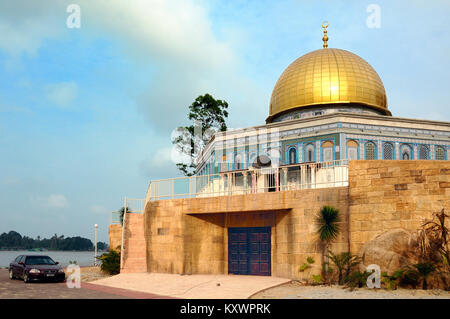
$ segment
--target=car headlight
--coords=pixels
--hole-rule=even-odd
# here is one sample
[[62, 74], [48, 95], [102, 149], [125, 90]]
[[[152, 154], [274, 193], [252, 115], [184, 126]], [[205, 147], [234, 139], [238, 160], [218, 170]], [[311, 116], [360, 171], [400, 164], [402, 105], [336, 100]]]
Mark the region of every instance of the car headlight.
[[63, 269], [59, 269], [58, 272], [60, 273], [64, 273], [64, 270]]
[[39, 273], [42, 272], [38, 269], [32, 269], [28, 272], [31, 273]]

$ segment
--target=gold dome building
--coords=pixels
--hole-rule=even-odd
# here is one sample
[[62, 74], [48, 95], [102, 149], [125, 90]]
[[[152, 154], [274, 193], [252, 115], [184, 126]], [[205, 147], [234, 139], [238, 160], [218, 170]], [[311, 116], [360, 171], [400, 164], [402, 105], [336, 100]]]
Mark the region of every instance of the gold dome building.
[[268, 275], [293, 279], [306, 279], [298, 269], [310, 255], [317, 261], [310, 273], [321, 274], [322, 251], [317, 242], [317, 230], [314, 225], [318, 211], [327, 204], [340, 210], [342, 231], [330, 249], [335, 253], [348, 252], [358, 254], [366, 243], [387, 231], [416, 231], [424, 218], [430, 218], [433, 211], [450, 208], [450, 122], [401, 118], [392, 116], [388, 106], [385, 88], [377, 72], [362, 58], [345, 50], [328, 48], [326, 26], [323, 48], [303, 55], [288, 66], [276, 82], [268, 107], [268, 117], [264, 125], [215, 133], [197, 159], [196, 176], [151, 181], [144, 199], [134, 209], [130, 200], [125, 202], [135, 214], [125, 214], [123, 230], [121, 272], [136, 272]]
[[270, 112], [267, 123], [279, 119], [282, 114], [290, 113], [294, 110], [314, 109], [315, 107], [324, 105], [357, 106], [361, 109], [366, 109], [368, 113], [386, 115], [392, 115], [387, 108], [387, 101], [385, 89], [380, 78], [374, 69], [364, 60], [351, 52], [339, 49], [325, 48], [308, 53], [299, 58], [286, 68], [275, 85], [270, 102]]
[[[269, 167], [307, 163], [329, 162], [340, 160], [378, 159], [393, 160], [423, 159], [430, 160], [446, 160], [450, 158], [450, 123], [392, 117], [384, 85], [379, 75], [371, 65], [358, 55], [342, 49], [328, 48], [327, 23], [324, 27], [323, 48], [308, 53], [293, 61], [283, 72], [276, 82], [269, 104], [269, 114], [265, 125], [221, 133], [217, 133], [204, 150], [198, 161], [198, 175], [206, 175], [237, 170], [261, 167], [260, 155], [270, 159], [265, 161]], [[255, 131], [268, 133], [255, 134]]]

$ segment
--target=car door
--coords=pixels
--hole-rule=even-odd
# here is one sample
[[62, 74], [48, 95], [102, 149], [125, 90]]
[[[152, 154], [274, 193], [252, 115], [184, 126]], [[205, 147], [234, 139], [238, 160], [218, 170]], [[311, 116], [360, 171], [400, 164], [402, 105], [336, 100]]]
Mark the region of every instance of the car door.
[[22, 255], [20, 255], [14, 259], [11, 264], [11, 269], [13, 273], [14, 277], [15, 276], [17, 275], [18, 263], [22, 257]]
[[[24, 262], [25, 263], [26, 256], [22, 256], [19, 260], [17, 264], [17, 269], [16, 276], [21, 277], [23, 276], [23, 272], [25, 268]], [[24, 264], [19, 264], [19, 262], [23, 263]]]

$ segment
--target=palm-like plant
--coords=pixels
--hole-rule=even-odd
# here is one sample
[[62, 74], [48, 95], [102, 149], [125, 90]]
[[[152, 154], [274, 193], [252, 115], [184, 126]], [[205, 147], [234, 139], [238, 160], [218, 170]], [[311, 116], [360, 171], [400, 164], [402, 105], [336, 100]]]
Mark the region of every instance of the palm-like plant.
[[340, 221], [339, 210], [333, 207], [329, 206], [323, 206], [316, 217], [316, 223], [318, 227], [317, 233], [318, 233], [320, 240], [325, 246], [325, 272], [328, 273], [329, 255], [329, 244], [337, 238], [340, 231]]
[[343, 252], [339, 254], [335, 255], [334, 253], [330, 252], [328, 256], [331, 260], [336, 266], [338, 270], [338, 282], [341, 286], [342, 285], [344, 280], [344, 271], [345, 273], [345, 277], [348, 277], [352, 268], [353, 268], [361, 262], [361, 258], [355, 255], [351, 255], [350, 252]]
[[422, 262], [424, 263], [420, 263], [412, 265], [417, 273], [418, 276], [422, 278], [423, 283], [422, 285], [422, 289], [425, 290], [427, 289], [427, 279], [436, 269], [433, 263], [429, 262]]

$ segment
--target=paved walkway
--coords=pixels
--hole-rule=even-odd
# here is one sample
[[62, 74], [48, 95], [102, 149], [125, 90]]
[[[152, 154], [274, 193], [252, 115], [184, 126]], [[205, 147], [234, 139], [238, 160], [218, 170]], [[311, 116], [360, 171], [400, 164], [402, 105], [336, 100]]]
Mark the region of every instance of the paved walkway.
[[26, 284], [21, 280], [9, 280], [8, 269], [0, 269], [0, 299], [127, 299], [131, 298], [138, 299], [143, 299], [166, 298], [166, 297], [158, 295], [123, 289], [96, 285], [88, 283], [81, 283], [81, 288], [68, 288], [65, 283], [35, 282]]
[[133, 274], [125, 273], [91, 282], [92, 284], [131, 290], [146, 293], [176, 298], [199, 299], [245, 299], [262, 290], [289, 282], [289, 279], [275, 277], [261, 276], [223, 275], [185, 275], [154, 273], [135, 273]]

